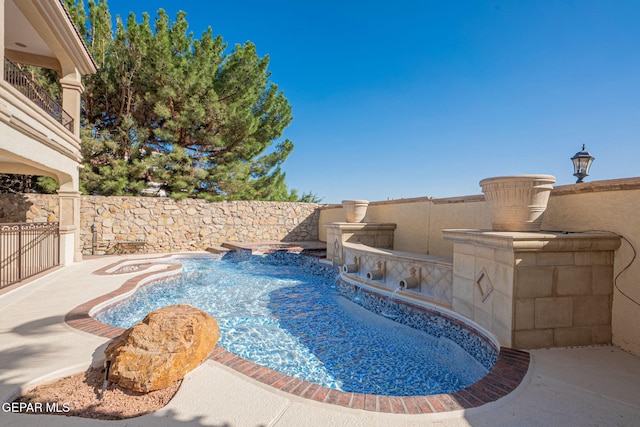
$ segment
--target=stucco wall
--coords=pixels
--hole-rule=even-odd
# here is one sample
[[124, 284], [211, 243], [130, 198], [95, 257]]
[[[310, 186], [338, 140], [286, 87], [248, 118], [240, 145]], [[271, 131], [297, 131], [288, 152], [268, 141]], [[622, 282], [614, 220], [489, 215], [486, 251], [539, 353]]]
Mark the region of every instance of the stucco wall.
[[[453, 253], [453, 243], [442, 238], [442, 229], [473, 228], [490, 228], [489, 216], [485, 208], [484, 198], [482, 195], [436, 199], [428, 197], [409, 199], [402, 199], [370, 203], [363, 222], [372, 222], [393, 223], [397, 224], [394, 236], [394, 250], [451, 258]], [[331, 222], [345, 222], [345, 217], [341, 205], [331, 205], [320, 208], [320, 228], [319, 235], [321, 240], [326, 241], [326, 228], [324, 224]]]
[[613, 343], [635, 354], [640, 354], [640, 316], [640, 258], [636, 257], [631, 265], [623, 271], [633, 259], [636, 251], [640, 251], [640, 178], [593, 182], [578, 185], [557, 187], [552, 194], [543, 224], [543, 228], [553, 230], [582, 231], [601, 230], [615, 232], [623, 237], [623, 243], [615, 253], [614, 264], [614, 277], [618, 276], [615, 286], [613, 298], [612, 325]]

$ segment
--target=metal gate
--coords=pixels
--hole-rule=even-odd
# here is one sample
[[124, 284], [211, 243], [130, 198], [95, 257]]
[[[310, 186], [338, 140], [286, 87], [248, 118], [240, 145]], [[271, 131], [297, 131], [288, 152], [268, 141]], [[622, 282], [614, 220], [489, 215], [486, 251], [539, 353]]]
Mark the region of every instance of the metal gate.
[[58, 223], [6, 223], [0, 225], [0, 288], [10, 285], [42, 272], [60, 264], [60, 236]]

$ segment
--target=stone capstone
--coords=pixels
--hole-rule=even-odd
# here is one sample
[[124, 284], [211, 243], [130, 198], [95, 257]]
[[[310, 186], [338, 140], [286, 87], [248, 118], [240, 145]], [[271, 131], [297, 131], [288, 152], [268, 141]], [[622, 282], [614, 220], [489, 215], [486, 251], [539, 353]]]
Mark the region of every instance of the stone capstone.
[[138, 392], [146, 392], [162, 389], [181, 379], [189, 372], [201, 364], [209, 355], [215, 346], [219, 337], [219, 326], [215, 319], [203, 311], [188, 305], [181, 304], [161, 308], [150, 313], [140, 322], [125, 331], [122, 335], [111, 342], [105, 350], [106, 360], [111, 362], [108, 380], [126, 389]]

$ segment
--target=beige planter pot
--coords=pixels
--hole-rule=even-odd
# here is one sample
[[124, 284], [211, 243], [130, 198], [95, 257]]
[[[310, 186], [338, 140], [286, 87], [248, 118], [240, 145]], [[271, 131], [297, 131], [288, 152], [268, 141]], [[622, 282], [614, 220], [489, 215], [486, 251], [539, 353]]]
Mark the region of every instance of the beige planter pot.
[[364, 218], [366, 213], [369, 202], [366, 200], [343, 200], [342, 203], [346, 218], [346, 222], [351, 223], [357, 223], [361, 222]]
[[547, 205], [550, 193], [556, 180], [553, 175], [519, 175], [489, 178], [479, 181], [490, 211], [491, 222], [494, 231], [539, 231]]

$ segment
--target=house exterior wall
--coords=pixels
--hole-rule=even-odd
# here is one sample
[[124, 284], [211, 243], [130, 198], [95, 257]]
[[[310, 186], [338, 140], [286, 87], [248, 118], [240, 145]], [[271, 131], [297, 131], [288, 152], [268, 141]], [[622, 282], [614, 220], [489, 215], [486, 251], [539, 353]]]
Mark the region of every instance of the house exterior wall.
[[[81, 82], [82, 76], [96, 72], [96, 65], [61, 2], [46, 0], [0, 0], [0, 18], [4, 31], [0, 39], [0, 50], [3, 54], [0, 69], [0, 173], [25, 174], [49, 176], [57, 180], [59, 185], [61, 264], [70, 264], [81, 259], [79, 232], [79, 168], [81, 160], [79, 132], [81, 96], [84, 89]], [[4, 79], [5, 57], [18, 63], [57, 70], [62, 88], [62, 106], [73, 120], [74, 127], [71, 131], [59, 123], [34, 102], [35, 96], [30, 99]], [[24, 83], [21, 79], [11, 81], [24, 89]], [[21, 42], [24, 36], [30, 40], [28, 45]]]

